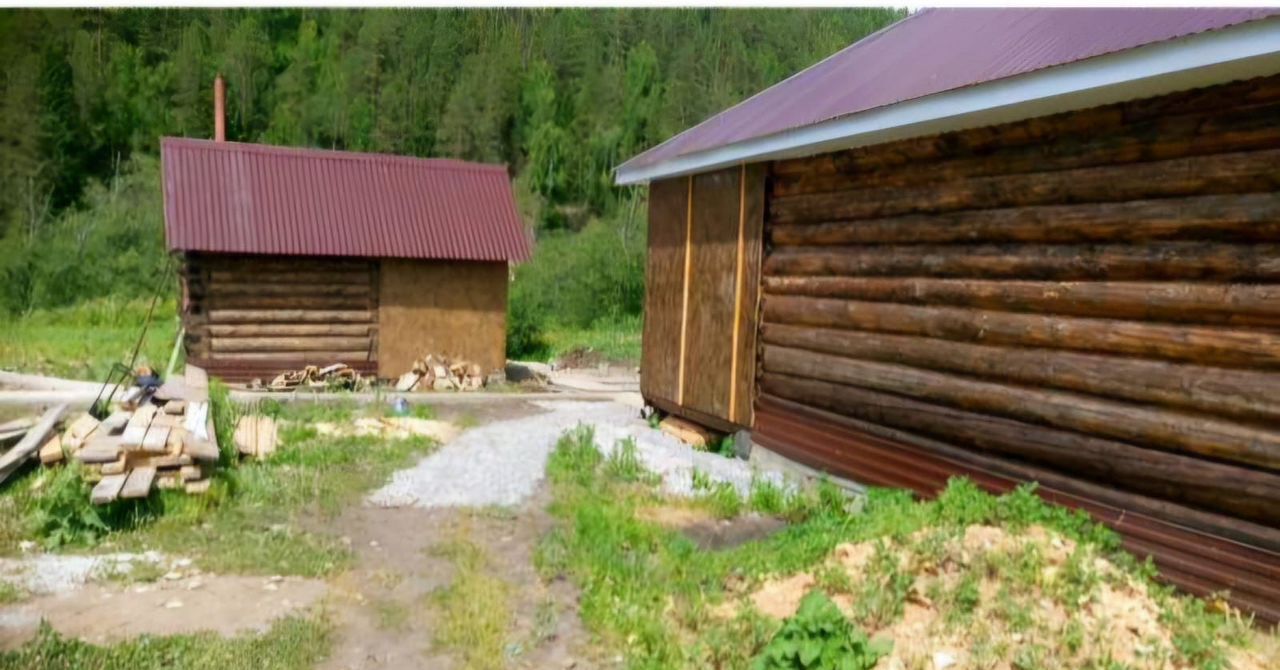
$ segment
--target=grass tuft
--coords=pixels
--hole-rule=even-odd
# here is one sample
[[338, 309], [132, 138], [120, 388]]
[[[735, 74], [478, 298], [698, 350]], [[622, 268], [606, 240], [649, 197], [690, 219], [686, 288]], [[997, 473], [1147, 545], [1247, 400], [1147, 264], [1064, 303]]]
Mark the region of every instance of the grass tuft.
[[469, 539], [469, 533], [464, 526], [453, 540], [436, 548], [436, 553], [449, 559], [454, 564], [455, 574], [450, 585], [438, 592], [434, 599], [441, 615], [433, 637], [435, 644], [455, 652], [466, 670], [496, 670], [506, 666], [505, 652], [508, 627], [512, 619], [510, 587], [501, 579], [491, 574], [485, 551]]

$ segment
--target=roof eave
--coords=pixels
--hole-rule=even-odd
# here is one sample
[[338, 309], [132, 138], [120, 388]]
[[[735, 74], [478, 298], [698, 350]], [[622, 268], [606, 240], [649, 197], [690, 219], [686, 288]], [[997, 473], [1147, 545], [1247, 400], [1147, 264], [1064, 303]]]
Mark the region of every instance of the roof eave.
[[798, 157], [975, 127], [986, 126], [1157, 95], [1241, 79], [1280, 73], [1280, 17], [1259, 20], [1139, 47], [964, 88], [955, 89], [838, 118], [816, 124], [685, 155], [650, 165], [617, 167], [614, 179], [618, 185], [638, 184], [664, 178], [704, 172], [739, 164]]

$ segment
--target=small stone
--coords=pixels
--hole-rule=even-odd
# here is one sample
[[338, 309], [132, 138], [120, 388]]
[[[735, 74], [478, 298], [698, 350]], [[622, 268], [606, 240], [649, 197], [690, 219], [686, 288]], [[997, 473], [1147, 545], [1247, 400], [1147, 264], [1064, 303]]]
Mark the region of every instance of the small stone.
[[273, 533], [284, 533], [288, 531], [288, 526], [284, 524], [273, 524], [269, 527], [269, 531]]
[[284, 577], [281, 575], [274, 575], [269, 578], [270, 582], [274, 583], [278, 583], [284, 581]]
[[202, 580], [198, 579], [194, 579], [187, 583], [186, 589], [190, 591], [197, 590], [203, 586]]
[[170, 581], [175, 581], [180, 579], [184, 576], [181, 572], [177, 571], [170, 571], [163, 576], [164, 579]]
[[347, 546], [351, 546], [353, 540], [348, 536], [343, 536], [339, 539], [343, 544]]
[[176, 599], [166, 601], [162, 606], [167, 609], [175, 609], [183, 607], [183, 602]]
[[33, 541], [29, 540], [24, 540], [19, 543], [20, 550], [24, 553], [27, 553], [33, 550], [37, 547], [37, 543]]
[[277, 591], [279, 587], [276, 583], [269, 582], [263, 585], [264, 590], [273, 591]]
[[193, 560], [189, 558], [181, 558], [175, 561], [173, 565], [178, 568], [188, 568], [193, 564]]
[[372, 540], [369, 542], [369, 546], [373, 548], [377, 548], [380, 546], [378, 542], [376, 540]]
[[932, 657], [934, 670], [944, 670], [956, 664], [956, 660], [954, 656], [947, 652], [935, 652]]

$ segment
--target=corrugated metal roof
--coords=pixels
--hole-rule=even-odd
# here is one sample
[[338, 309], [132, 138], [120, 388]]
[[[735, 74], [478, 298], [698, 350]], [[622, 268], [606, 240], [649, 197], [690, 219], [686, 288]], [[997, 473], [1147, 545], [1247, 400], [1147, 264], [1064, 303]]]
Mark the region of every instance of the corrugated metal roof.
[[1226, 9], [1102, 8], [962, 8], [923, 10], [861, 40], [809, 68], [720, 113], [624, 163], [618, 170], [634, 170], [681, 157], [951, 90], [984, 83], [1280, 14], [1277, 8]]
[[260, 254], [419, 258], [494, 261], [525, 260], [530, 254], [530, 239], [516, 208], [506, 167], [457, 161], [164, 137], [161, 144], [163, 168], [166, 236], [170, 250]]

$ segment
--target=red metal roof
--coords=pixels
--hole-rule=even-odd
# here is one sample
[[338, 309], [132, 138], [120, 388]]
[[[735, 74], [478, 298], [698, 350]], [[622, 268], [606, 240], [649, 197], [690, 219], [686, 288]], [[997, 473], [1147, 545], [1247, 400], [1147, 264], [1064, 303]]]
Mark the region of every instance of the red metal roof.
[[1280, 9], [1042, 8], [962, 8], [923, 10], [861, 40], [809, 68], [720, 113], [624, 163], [620, 170], [633, 169], [917, 98], [1263, 18], [1280, 13]]
[[528, 259], [531, 241], [516, 208], [506, 167], [457, 161], [164, 137], [161, 143], [166, 234], [170, 250], [235, 253], [415, 258], [491, 261], [514, 261]]

